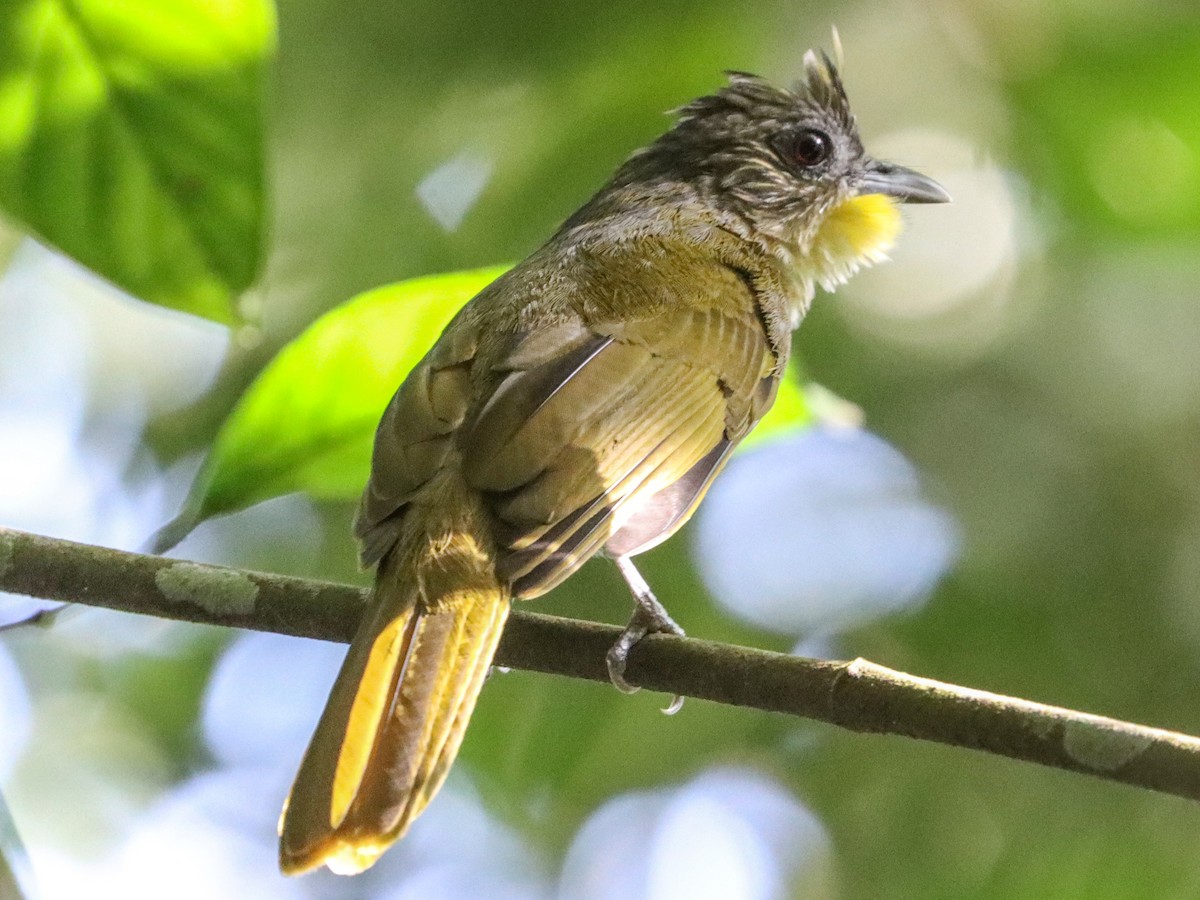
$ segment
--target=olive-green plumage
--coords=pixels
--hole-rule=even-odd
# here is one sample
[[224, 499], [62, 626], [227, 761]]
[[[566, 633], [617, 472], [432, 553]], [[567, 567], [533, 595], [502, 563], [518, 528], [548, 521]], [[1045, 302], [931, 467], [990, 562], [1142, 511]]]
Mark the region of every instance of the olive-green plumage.
[[679, 122], [653, 145], [637, 153], [546, 244], [470, 301], [396, 393], [377, 431], [372, 470], [356, 525], [364, 565], [379, 565], [375, 592], [298, 774], [281, 823], [281, 867], [295, 873], [323, 864], [339, 872], [362, 871], [399, 837], [436, 791], [454, 757], [513, 599], [534, 597], [557, 585], [595, 553], [629, 557], [667, 538], [686, 521], [732, 450], [770, 407], [788, 356], [791, 336], [819, 284], [832, 288], [861, 265], [881, 258], [899, 228], [893, 199], [932, 202], [948, 199], [935, 183], [909, 170], [876, 162], [864, 154], [838, 75], [827, 58], [808, 54], [806, 81], [790, 92], [738, 73], [720, 92], [683, 107]]

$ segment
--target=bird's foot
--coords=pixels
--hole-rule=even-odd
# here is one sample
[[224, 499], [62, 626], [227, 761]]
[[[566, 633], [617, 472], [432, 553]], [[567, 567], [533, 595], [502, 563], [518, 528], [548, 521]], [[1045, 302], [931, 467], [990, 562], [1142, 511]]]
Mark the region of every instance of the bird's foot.
[[684, 632], [655, 600], [657, 610], [649, 609], [639, 603], [625, 628], [607, 653], [606, 660], [610, 679], [615, 687], [625, 693], [633, 693], [640, 689], [630, 683], [624, 677], [629, 655], [634, 646], [649, 634], [665, 633], [683, 636]]
[[[618, 567], [628, 584], [636, 602], [634, 611], [627, 625], [606, 655], [607, 668], [610, 680], [617, 689], [628, 694], [636, 692], [640, 688], [630, 683], [624, 676], [627, 667], [629, 655], [635, 645], [649, 634], [662, 633], [684, 636], [685, 632], [671, 617], [627, 558], [617, 558]], [[670, 715], [682, 708], [683, 697], [676, 695], [664, 712]]]

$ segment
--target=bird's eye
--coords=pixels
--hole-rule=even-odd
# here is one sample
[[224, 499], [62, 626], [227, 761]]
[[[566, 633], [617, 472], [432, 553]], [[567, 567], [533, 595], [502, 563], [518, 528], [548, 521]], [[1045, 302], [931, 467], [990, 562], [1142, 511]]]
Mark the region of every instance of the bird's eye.
[[832, 141], [828, 135], [815, 129], [804, 129], [795, 134], [790, 142], [789, 148], [791, 160], [800, 166], [806, 168], [811, 168], [819, 165], [828, 159], [832, 151]]

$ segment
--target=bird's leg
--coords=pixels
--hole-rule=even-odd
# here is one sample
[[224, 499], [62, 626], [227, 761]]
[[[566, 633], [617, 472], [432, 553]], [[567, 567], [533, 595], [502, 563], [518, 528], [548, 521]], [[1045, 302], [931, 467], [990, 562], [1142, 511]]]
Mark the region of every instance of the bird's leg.
[[[640, 688], [629, 683], [624, 677], [630, 651], [647, 634], [666, 633], [684, 636], [684, 631], [671, 617], [654, 595], [647, 583], [628, 556], [614, 556], [614, 562], [629, 588], [636, 604], [630, 620], [618, 639], [608, 651], [606, 659], [610, 680], [617, 689], [625, 693], [634, 693]], [[683, 698], [677, 695], [665, 712], [672, 715], [682, 706]]]

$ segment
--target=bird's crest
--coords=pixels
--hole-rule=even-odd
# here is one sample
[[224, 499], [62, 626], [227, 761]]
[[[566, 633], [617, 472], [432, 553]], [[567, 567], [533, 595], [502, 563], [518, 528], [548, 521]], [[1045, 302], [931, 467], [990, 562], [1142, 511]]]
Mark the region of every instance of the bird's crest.
[[[848, 100], [836, 65], [824, 51], [809, 50], [803, 58], [805, 76], [790, 90], [780, 88], [754, 74], [735, 70], [727, 71], [728, 85], [713, 94], [699, 98], [675, 111], [682, 123], [715, 115], [743, 112], [759, 117], [773, 113], [779, 118], [788, 118], [795, 113], [797, 106], [810, 106], [829, 115], [848, 127], [854, 125]], [[835, 40], [835, 52], [840, 56], [840, 43]]]

